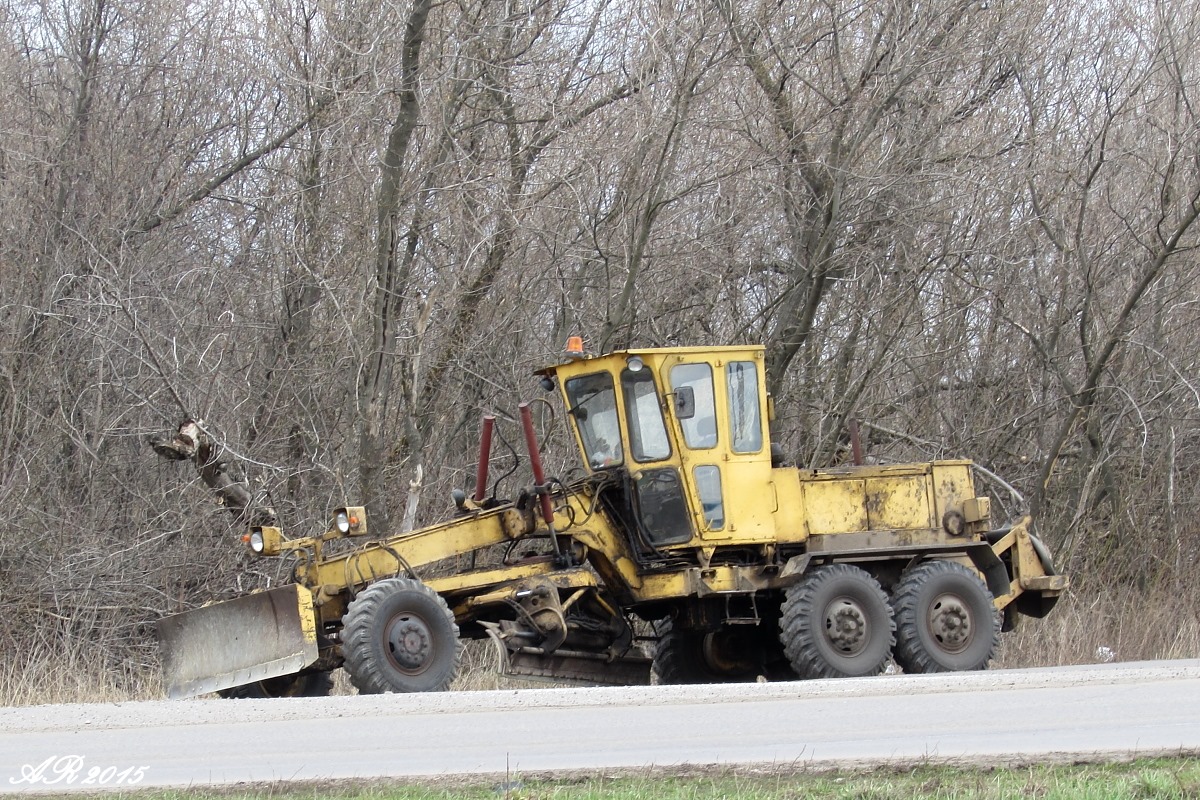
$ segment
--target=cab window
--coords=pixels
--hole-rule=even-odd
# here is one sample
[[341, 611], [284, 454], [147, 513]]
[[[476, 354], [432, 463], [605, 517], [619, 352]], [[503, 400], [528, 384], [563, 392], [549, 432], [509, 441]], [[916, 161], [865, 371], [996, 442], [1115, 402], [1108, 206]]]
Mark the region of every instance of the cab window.
[[756, 453], [762, 450], [762, 426], [757, 365], [751, 361], [732, 361], [727, 366], [727, 381], [730, 416], [729, 420], [732, 450], [736, 453]]
[[671, 389], [675, 396], [676, 414], [687, 445], [693, 449], [707, 449], [715, 447], [718, 442], [712, 368], [708, 363], [679, 364], [670, 370]]
[[725, 516], [723, 503], [721, 473], [719, 467], [712, 465], [700, 465], [695, 467], [693, 471], [697, 492], [701, 502], [704, 520], [708, 530], [721, 530], [725, 523]]
[[636, 474], [635, 485], [636, 506], [641, 529], [653, 546], [679, 544], [691, 540], [693, 533], [683, 488], [678, 471], [672, 466], [639, 470]]
[[652, 375], [648, 369], [643, 368], [635, 371], [627, 369], [622, 372], [621, 378], [632, 458], [640, 462], [656, 461], [670, 457], [671, 450], [662, 414], [660, 399]]
[[567, 380], [566, 391], [570, 406], [569, 413], [574, 417], [581, 439], [587, 463], [593, 470], [620, 464], [623, 460], [622, 443], [613, 381], [609, 373], [597, 373]]

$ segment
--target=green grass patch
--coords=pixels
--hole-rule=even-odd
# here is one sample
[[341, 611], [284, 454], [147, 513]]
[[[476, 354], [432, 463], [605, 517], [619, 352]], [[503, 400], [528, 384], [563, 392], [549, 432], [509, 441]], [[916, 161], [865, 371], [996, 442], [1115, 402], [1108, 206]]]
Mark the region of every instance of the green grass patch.
[[1008, 800], [1015, 797], [1054, 800], [1200, 800], [1200, 758], [1177, 758], [1094, 765], [1039, 765], [1016, 768], [974, 769], [929, 766], [877, 769], [865, 772], [804, 772], [742, 768], [698, 768], [672, 774], [659, 771], [584, 774], [553, 778], [515, 775], [487, 780], [447, 779], [424, 782], [334, 782], [302, 785], [278, 784], [211, 790], [152, 790], [103, 794], [104, 798], [136, 800], [438, 800], [758, 800], [893, 800], [898, 797], [925, 800]]

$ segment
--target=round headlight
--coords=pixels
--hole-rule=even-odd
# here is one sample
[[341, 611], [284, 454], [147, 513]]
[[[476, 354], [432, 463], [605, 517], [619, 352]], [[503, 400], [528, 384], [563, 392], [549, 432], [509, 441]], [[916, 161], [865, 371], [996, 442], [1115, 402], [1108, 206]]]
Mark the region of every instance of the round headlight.
[[335, 526], [340, 533], [345, 534], [350, 530], [350, 520], [346, 511], [342, 510], [337, 513], [335, 517]]
[[264, 538], [261, 531], [256, 530], [250, 534], [249, 545], [253, 552], [258, 553], [262, 553], [264, 549]]

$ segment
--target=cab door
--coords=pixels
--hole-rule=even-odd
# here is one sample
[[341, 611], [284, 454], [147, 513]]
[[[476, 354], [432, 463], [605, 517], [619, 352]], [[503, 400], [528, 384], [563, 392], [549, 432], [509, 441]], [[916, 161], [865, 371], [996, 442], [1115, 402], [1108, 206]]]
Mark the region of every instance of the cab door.
[[684, 451], [681, 455], [682, 466], [692, 489], [691, 493], [700, 503], [701, 529], [706, 539], [726, 528], [725, 502], [718, 429], [715, 383], [712, 365], [703, 361], [689, 363], [678, 363], [668, 368], [667, 379], [673, 401], [674, 415], [680, 430]]
[[773, 531], [771, 519], [775, 503], [770, 483], [770, 457], [765, 441], [760, 361], [750, 358], [738, 358], [688, 361], [683, 356], [666, 365], [665, 376], [672, 398], [674, 415], [682, 441], [681, 464], [692, 493], [700, 503], [700, 531], [704, 539], [719, 540], [737, 537], [741, 540], [769, 539]]
[[663, 400], [652, 373], [639, 359], [637, 369], [627, 368], [621, 372], [620, 381], [629, 446], [630, 497], [640, 533], [651, 548], [687, 543], [695, 536], [687, 500], [688, 493], [681, 476], [670, 433], [663, 415]]

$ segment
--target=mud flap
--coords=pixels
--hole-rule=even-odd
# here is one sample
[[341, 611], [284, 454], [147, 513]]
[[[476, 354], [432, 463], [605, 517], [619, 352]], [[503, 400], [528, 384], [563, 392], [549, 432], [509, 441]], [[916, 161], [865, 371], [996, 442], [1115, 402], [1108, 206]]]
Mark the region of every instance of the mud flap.
[[980, 544], [967, 548], [967, 554], [976, 568], [984, 576], [989, 592], [995, 597], [1002, 597], [1010, 592], [1010, 578], [1007, 568], [991, 547], [985, 544]]
[[165, 689], [170, 699], [182, 699], [267, 679], [296, 673], [317, 660], [316, 626], [311, 593], [305, 587], [293, 584], [163, 618], [157, 625]]

